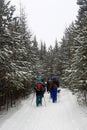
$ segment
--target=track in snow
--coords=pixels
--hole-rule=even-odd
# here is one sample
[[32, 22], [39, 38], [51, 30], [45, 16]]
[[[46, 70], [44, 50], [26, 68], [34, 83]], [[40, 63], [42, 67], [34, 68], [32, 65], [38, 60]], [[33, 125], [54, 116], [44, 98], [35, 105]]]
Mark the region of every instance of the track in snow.
[[[21, 106], [17, 106], [16, 108], [11, 108], [7, 114], [5, 115], [0, 115], [1, 116], [0, 121], [0, 130], [87, 130], [87, 117], [86, 112], [85, 114], [77, 103], [76, 98], [70, 91], [66, 89], [62, 89], [62, 90], [58, 98], [58, 99], [57, 103], [52, 103], [51, 99], [49, 98], [49, 94], [47, 93], [45, 93], [45, 102], [43, 97], [43, 106], [37, 107], [36, 108], [35, 101], [35, 96], [33, 102], [32, 101], [32, 97], [33, 95], [29, 98], [21, 102]], [[45, 104], [46, 102], [46, 106]]]

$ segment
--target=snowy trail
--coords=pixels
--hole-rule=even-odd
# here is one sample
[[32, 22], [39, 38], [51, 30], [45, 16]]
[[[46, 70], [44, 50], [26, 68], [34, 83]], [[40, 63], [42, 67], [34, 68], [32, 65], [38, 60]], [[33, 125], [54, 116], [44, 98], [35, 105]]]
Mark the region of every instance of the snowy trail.
[[[87, 130], [87, 116], [85, 112], [83, 111], [82, 110], [78, 104], [77, 104], [75, 96], [68, 90], [64, 89], [62, 89], [61, 93], [60, 93], [58, 102], [56, 103], [52, 103], [50, 99], [49, 101], [49, 95], [47, 92], [45, 95], [46, 107], [43, 99], [43, 106], [39, 107], [36, 107], [35, 104], [35, 97], [34, 99], [31, 106], [31, 98], [29, 98], [21, 103], [21, 107], [16, 110], [15, 112], [9, 111], [6, 116], [5, 114], [4, 117], [5, 119], [2, 124], [3, 114], [1, 119], [0, 117], [0, 130]], [[11, 109], [12, 111], [12, 108]], [[13, 115], [10, 115], [11, 114]]]

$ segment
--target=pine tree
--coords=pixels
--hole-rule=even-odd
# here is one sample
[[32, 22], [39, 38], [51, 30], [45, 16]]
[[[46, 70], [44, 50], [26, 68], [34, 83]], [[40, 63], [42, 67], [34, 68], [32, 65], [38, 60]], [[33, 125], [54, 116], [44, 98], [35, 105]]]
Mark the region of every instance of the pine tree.
[[54, 70], [53, 74], [54, 72], [54, 75], [57, 75], [57, 71], [58, 73], [60, 71], [59, 64], [60, 60], [59, 55], [59, 48], [57, 38], [55, 41], [55, 45], [53, 50], [54, 54], [53, 64], [54, 68], [53, 72]]
[[10, 26], [13, 19], [12, 17], [15, 10], [14, 6], [10, 6], [10, 2], [5, 3], [5, 1], [3, 0], [0, 1], [0, 7], [1, 5], [0, 10], [0, 68], [1, 68], [0, 70], [1, 80], [4, 79], [4, 80], [7, 79], [7, 73], [11, 71], [11, 66], [10, 68], [11, 62], [10, 57], [13, 52], [11, 51], [11, 47], [13, 43], [12, 40], [9, 30], [9, 26]]
[[32, 39], [33, 46], [32, 47], [33, 55], [32, 60], [33, 58], [33, 65], [32, 63], [33, 69], [33, 75], [34, 79], [36, 77], [38, 77], [39, 71], [39, 67], [38, 69], [40, 59], [39, 58], [39, 53], [38, 44], [36, 36], [35, 35], [33, 41]]
[[0, 93], [1, 93], [0, 95], [4, 96], [4, 98], [1, 98], [5, 100], [2, 100], [2, 104], [5, 104], [7, 99], [7, 107], [8, 109], [8, 105], [9, 99], [11, 95], [12, 88], [11, 86], [11, 82], [9, 78], [10, 76], [11, 71], [12, 73], [11, 61], [11, 57], [13, 54], [12, 50], [11, 49], [13, 45], [13, 38], [11, 36], [10, 31], [10, 27], [12, 24], [13, 18], [13, 14], [15, 10], [15, 7], [10, 5], [10, 0], [9, 2], [3, 1], [5, 0], [1, 0], [0, 3], [0, 86], [1, 90]]
[[83, 1], [78, 0], [77, 4], [80, 6], [77, 19], [76, 23], [77, 27], [77, 37], [75, 38], [74, 45], [76, 47], [73, 59], [73, 63], [72, 68], [74, 68], [75, 72], [74, 70], [73, 77], [75, 78], [71, 81], [74, 81], [71, 83], [76, 82], [72, 85], [75, 86], [73, 87], [78, 86], [77, 88], [82, 89], [83, 87], [84, 80], [86, 82], [87, 73], [86, 69], [87, 71], [87, 35], [86, 37], [87, 33], [87, 1], [85, 0], [81, 0]]
[[66, 82], [64, 84], [68, 86], [71, 86], [71, 80], [72, 82], [71, 74], [73, 70], [71, 67], [73, 63], [72, 62], [73, 55], [75, 52], [74, 40], [77, 35], [76, 30], [76, 28], [73, 22], [65, 31], [65, 34], [63, 38], [61, 44], [62, 42], [61, 48], [60, 46], [61, 59], [62, 69], [61, 67], [62, 72], [63, 82]]

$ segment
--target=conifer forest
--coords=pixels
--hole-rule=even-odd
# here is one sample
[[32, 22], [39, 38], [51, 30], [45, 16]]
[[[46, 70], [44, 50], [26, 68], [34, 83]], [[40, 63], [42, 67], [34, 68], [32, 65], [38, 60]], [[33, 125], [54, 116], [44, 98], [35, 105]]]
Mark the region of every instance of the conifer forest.
[[27, 24], [27, 20], [26, 15], [24, 11], [25, 10], [21, 8], [20, 12], [20, 16], [14, 15], [16, 8], [14, 5], [11, 5], [10, 1], [6, 2], [6, 0], [0, 0], [0, 111], [4, 108], [8, 110], [9, 106], [12, 107], [20, 98], [24, 98], [32, 92], [34, 84], [35, 79], [39, 76], [41, 75], [44, 79], [45, 81], [50, 77], [53, 75], [57, 75], [59, 78], [62, 87], [66, 87], [73, 91], [75, 93], [79, 93], [80, 97], [78, 98], [82, 98], [85, 103], [87, 103], [87, 0], [77, 0], [77, 4], [79, 7], [79, 9], [77, 13], [77, 19], [73, 22], [65, 29], [64, 34], [60, 42], [58, 42], [55, 38], [55, 45], [53, 48], [51, 44], [47, 49], [45, 42], [38, 43], [37, 39], [37, 35], [33, 36], [31, 31]]

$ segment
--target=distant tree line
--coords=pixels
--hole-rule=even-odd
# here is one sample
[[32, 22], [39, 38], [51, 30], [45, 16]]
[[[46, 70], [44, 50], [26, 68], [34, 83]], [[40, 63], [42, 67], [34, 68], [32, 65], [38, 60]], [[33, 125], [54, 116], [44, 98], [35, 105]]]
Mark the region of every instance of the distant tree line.
[[3, 106], [8, 109], [9, 105], [13, 106], [18, 99], [24, 97], [28, 95], [32, 92], [34, 84], [34, 80], [39, 76], [43, 76], [44, 80], [46, 80], [53, 75], [55, 75], [59, 76], [61, 84], [73, 90], [75, 90], [81, 92], [82, 92], [86, 102], [87, 86], [87, 33], [87, 1], [85, 0], [78, 0], [77, 3], [79, 5], [79, 9], [78, 14], [76, 21], [71, 24], [68, 28], [66, 28], [63, 38], [62, 38], [60, 43], [59, 44], [57, 40], [55, 40], [55, 45], [54, 47], [50, 46], [47, 50], [46, 45], [46, 43], [41, 41], [40, 46], [40, 48], [37, 41], [36, 36], [33, 36], [32, 33], [27, 25], [27, 22], [25, 13], [23, 9], [21, 7], [20, 12], [20, 16], [14, 16], [14, 13], [16, 9], [15, 6], [11, 5], [9, 0], [7, 3], [5, 0], [0, 0], [0, 108], [1, 110]]

